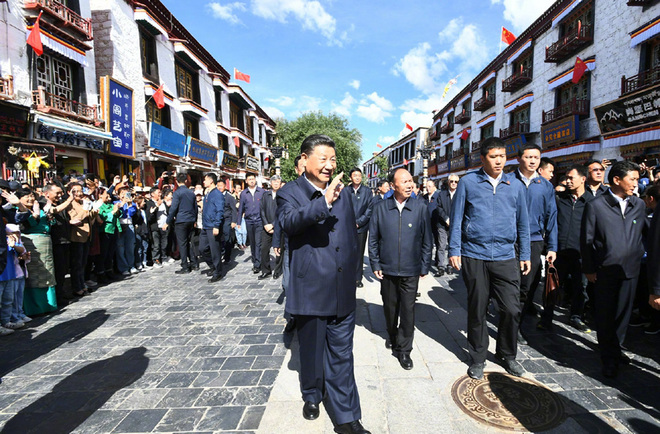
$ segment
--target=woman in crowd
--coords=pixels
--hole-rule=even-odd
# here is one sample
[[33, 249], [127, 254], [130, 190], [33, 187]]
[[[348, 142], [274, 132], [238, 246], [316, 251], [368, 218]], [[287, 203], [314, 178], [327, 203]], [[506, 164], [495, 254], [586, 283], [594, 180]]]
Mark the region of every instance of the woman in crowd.
[[[247, 228], [244, 217], [234, 229], [236, 236], [236, 242], [239, 248], [243, 250], [246, 249], [247, 232]], [[232, 193], [236, 200], [236, 206], [238, 210], [240, 200], [240, 196], [242, 189], [241, 184], [236, 184], [234, 187], [234, 192]]]
[[100, 204], [98, 206], [90, 201], [84, 199], [83, 188], [81, 184], [74, 182], [68, 185], [69, 194], [74, 198], [67, 210], [70, 226], [70, 245], [71, 281], [73, 293], [78, 296], [89, 295], [89, 288], [86, 287], [85, 280], [85, 269], [87, 261], [89, 249], [89, 241], [91, 234], [91, 228], [96, 218]]
[[102, 266], [97, 273], [99, 276], [99, 282], [107, 282], [113, 279], [113, 259], [115, 255], [117, 244], [117, 235], [123, 231], [118, 217], [120, 214], [119, 204], [112, 204], [112, 199], [106, 189], [102, 188], [99, 198], [103, 203], [99, 209], [99, 213], [97, 219], [102, 225], [102, 231], [100, 232], [101, 252], [102, 259], [99, 261]]

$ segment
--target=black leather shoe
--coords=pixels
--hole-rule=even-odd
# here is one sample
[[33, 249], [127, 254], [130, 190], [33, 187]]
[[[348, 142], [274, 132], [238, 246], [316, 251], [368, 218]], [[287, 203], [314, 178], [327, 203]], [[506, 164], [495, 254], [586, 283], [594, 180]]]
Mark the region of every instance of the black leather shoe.
[[186, 274], [191, 273], [192, 269], [190, 268], [183, 268], [174, 272], [176, 273], [174, 274]]
[[214, 283], [220, 281], [222, 278], [221, 274], [220, 276], [214, 276], [210, 279], [207, 281], [210, 283]]
[[399, 354], [398, 357], [399, 362], [402, 368], [406, 370], [411, 370], [413, 367], [413, 362], [409, 354]]
[[519, 344], [526, 345], [528, 344], [527, 340], [525, 338], [521, 332], [522, 331], [518, 331], [518, 335], [517, 340]]
[[258, 276], [258, 280], [262, 280], [267, 278], [273, 274], [269, 271], [270, 272], [264, 272], [260, 275]]
[[318, 418], [320, 413], [318, 405], [310, 401], [306, 401], [303, 407], [303, 417], [308, 420], [314, 420]]
[[289, 320], [288, 321], [284, 330], [285, 333], [291, 333], [295, 330], [296, 324], [295, 319], [293, 318]]
[[361, 425], [360, 421], [357, 420], [352, 422], [339, 425], [335, 426], [335, 432], [341, 434], [372, 434]]
[[276, 273], [273, 273], [272, 277], [273, 279], [277, 279], [283, 274], [281, 273], [275, 272]]
[[200, 274], [208, 276], [212, 276], [214, 274], [215, 270], [213, 269], [209, 269], [205, 270], [202, 270]]
[[256, 267], [253, 267], [252, 270], [253, 274], [258, 274], [260, 272], [260, 268]]
[[506, 372], [513, 376], [522, 377], [525, 371], [521, 364], [514, 359], [512, 360], [508, 360], [496, 354], [496, 357], [504, 368]]
[[197, 271], [199, 271], [200, 267], [199, 265], [194, 265], [192, 268], [192, 270]]
[[385, 343], [385, 347], [389, 349], [393, 348], [395, 346], [396, 338], [396, 337], [389, 336]]
[[363, 288], [364, 286], [362, 282], [363, 281], [360, 281], [356, 282], [356, 287], [359, 288]]
[[469, 368], [467, 372], [469, 377], [473, 379], [480, 380], [482, 380], [484, 371], [485, 363], [473, 363]]
[[434, 273], [434, 277], [440, 277], [444, 276], [445, 272], [444, 270], [440, 269], [438, 271]]

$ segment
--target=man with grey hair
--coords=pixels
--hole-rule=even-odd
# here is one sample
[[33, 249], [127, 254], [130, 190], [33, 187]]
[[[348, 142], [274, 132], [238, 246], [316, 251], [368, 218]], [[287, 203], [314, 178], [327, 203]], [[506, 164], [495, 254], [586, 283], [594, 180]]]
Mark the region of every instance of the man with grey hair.
[[[277, 193], [281, 186], [281, 176], [275, 175], [270, 178], [271, 190], [264, 192], [260, 205], [260, 213], [263, 231], [261, 237], [261, 274], [257, 279], [262, 280], [272, 275], [272, 271], [270, 261], [270, 253], [275, 227], [277, 223], [277, 203], [276, 201]], [[280, 264], [281, 269], [281, 260], [277, 259]]]

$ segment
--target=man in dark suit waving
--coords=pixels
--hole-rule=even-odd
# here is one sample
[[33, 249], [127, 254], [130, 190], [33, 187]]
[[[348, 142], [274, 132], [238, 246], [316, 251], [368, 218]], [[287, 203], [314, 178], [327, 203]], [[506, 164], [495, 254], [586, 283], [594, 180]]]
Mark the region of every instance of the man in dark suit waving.
[[325, 404], [335, 419], [337, 433], [369, 433], [360, 424], [361, 408], [354, 376], [353, 347], [356, 300], [355, 265], [357, 260], [357, 231], [350, 193], [342, 189], [342, 173], [331, 179], [336, 169], [335, 144], [330, 137], [323, 135], [310, 135], [301, 144], [301, 159], [305, 168], [302, 176], [284, 186], [277, 196], [278, 211], [282, 228], [288, 237], [290, 252], [290, 281], [287, 289], [286, 310], [296, 317], [296, 328], [299, 340], [301, 369], [300, 373], [301, 389], [304, 402], [303, 416], [312, 421], [319, 416], [319, 404], [326, 393]]

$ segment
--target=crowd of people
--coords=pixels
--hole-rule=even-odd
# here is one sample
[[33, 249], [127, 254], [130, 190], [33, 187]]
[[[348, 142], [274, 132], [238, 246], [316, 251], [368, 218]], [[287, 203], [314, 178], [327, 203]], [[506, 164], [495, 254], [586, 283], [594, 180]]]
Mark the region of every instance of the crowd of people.
[[[193, 187], [187, 174], [164, 172], [152, 188], [138, 188], [118, 176], [106, 187], [95, 174], [67, 177], [39, 186], [1, 180], [3, 223], [0, 227], [1, 303], [0, 336], [15, 332], [35, 315], [66, 306], [73, 298], [86, 296], [100, 286], [179, 260], [178, 275], [198, 271], [205, 261], [210, 284], [223, 280], [223, 265], [231, 261], [235, 247], [248, 253], [256, 279], [280, 278], [286, 294], [286, 332], [297, 331], [300, 347], [303, 417], [317, 419], [321, 400], [326, 396], [340, 433], [368, 433], [360, 423], [360, 406], [353, 371], [352, 340], [355, 323], [356, 289], [363, 286], [364, 253], [367, 246], [372, 272], [380, 282], [387, 333], [386, 343], [404, 369], [413, 369], [414, 309], [420, 277], [460, 272], [467, 288], [469, 377], [482, 379], [488, 347], [487, 309], [493, 301], [499, 310], [496, 357], [508, 373], [519, 376], [525, 371], [516, 360], [517, 345], [527, 343], [520, 324], [536, 319], [536, 328], [552, 333], [557, 306], [569, 310], [568, 324], [584, 334], [595, 328], [605, 377], [616, 377], [620, 365], [630, 361], [621, 348], [628, 326], [644, 326], [648, 335], [660, 333], [660, 279], [657, 266], [660, 253], [660, 217], [652, 217], [660, 196], [660, 181], [652, 161], [595, 161], [572, 166], [554, 187], [554, 163], [535, 145], [525, 145], [519, 152], [517, 169], [505, 174], [506, 150], [499, 138], [486, 139], [481, 148], [482, 168], [460, 178], [452, 173], [440, 188], [431, 180], [420, 186], [403, 167], [392, 171], [373, 191], [364, 185], [360, 168], [351, 169], [345, 186], [343, 173], [336, 175], [335, 143], [327, 136], [313, 135], [306, 138], [294, 163], [299, 178], [285, 185], [278, 175], [270, 177], [268, 190], [258, 186], [255, 175], [247, 175], [245, 188], [211, 172]], [[560, 290], [543, 292], [539, 311], [537, 292], [544, 276], [557, 273]]]

